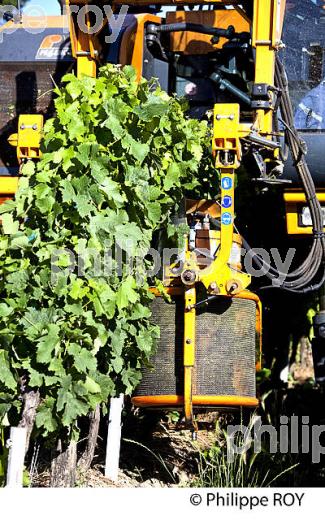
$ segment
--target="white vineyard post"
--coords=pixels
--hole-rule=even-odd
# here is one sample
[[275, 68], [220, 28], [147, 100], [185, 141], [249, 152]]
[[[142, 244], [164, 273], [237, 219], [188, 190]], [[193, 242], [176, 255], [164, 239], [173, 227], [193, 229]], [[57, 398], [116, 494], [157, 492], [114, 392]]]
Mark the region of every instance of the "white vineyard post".
[[9, 449], [7, 475], [6, 487], [17, 488], [23, 488], [23, 478], [26, 442], [27, 434], [27, 429], [23, 427], [10, 427], [10, 439], [8, 443]]
[[111, 398], [110, 403], [109, 421], [108, 425], [107, 442], [106, 455], [105, 476], [116, 483], [118, 477], [121, 437], [121, 417], [123, 408], [124, 396], [125, 395], [121, 394], [116, 398]]

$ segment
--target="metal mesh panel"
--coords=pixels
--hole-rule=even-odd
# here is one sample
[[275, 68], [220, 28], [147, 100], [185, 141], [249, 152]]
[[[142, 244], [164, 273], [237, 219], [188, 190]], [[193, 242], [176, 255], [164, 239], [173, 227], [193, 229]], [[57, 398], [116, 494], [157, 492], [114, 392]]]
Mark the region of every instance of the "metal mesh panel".
[[197, 346], [193, 393], [199, 395], [227, 395], [255, 397], [255, 338], [256, 306], [254, 301], [239, 299], [220, 298], [210, 304], [207, 310], [198, 313], [197, 319], [196, 340]]
[[183, 298], [176, 298], [172, 304], [166, 303], [162, 298], [158, 297], [153, 301], [152, 306], [153, 319], [154, 323], [160, 326], [160, 339], [157, 348], [156, 354], [152, 357], [151, 363], [155, 370], [145, 369], [143, 372], [143, 377], [139, 387], [137, 389], [135, 395], [181, 395], [183, 392], [183, 347], [184, 309]]
[[[252, 300], [220, 298], [210, 304], [208, 308], [197, 312], [196, 346], [196, 364], [193, 375], [193, 395], [226, 395], [255, 397], [255, 330], [256, 306]], [[183, 395], [183, 298], [179, 297], [171, 304], [164, 302], [162, 298], [155, 298], [152, 309], [154, 322], [161, 327], [161, 336], [156, 353], [151, 360], [154, 369], [144, 369], [143, 378], [134, 395], [140, 396], [153, 395]]]

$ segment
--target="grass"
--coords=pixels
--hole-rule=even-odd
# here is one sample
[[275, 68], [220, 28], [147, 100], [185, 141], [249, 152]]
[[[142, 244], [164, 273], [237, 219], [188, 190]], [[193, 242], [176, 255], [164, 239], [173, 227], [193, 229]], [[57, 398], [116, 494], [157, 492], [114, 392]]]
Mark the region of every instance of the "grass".
[[168, 466], [163, 459], [160, 454], [157, 454], [149, 448], [143, 444], [137, 441], [130, 439], [123, 438], [123, 441], [129, 443], [133, 444], [145, 450], [152, 455], [152, 456], [160, 465], [163, 471], [165, 471], [172, 483], [176, 484], [177, 482], [176, 478], [175, 477], [171, 471], [169, 470]]
[[[209, 449], [199, 453], [198, 474], [197, 478], [193, 481], [193, 487], [223, 487], [227, 488], [256, 487], [269, 487], [279, 484], [284, 476], [292, 472], [299, 464], [293, 462], [291, 455], [278, 453], [272, 454], [268, 451], [266, 446], [262, 447], [262, 451], [255, 454], [252, 447], [240, 453], [234, 453], [230, 461], [228, 455], [228, 446], [230, 438], [225, 430], [216, 427], [216, 429], [217, 440], [214, 446]], [[250, 422], [248, 428], [251, 433], [254, 426], [254, 416]], [[238, 439], [236, 439], [236, 445], [240, 446]]]

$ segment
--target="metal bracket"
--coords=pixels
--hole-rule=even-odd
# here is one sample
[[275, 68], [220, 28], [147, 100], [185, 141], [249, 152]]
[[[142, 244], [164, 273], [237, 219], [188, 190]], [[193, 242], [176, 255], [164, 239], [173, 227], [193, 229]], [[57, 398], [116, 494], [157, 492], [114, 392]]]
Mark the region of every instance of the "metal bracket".
[[212, 148], [216, 155], [216, 168], [224, 168], [235, 169], [239, 167], [241, 158], [240, 127], [239, 117], [240, 109], [239, 104], [220, 104], [215, 104], [214, 111], [214, 120], [213, 143]]
[[17, 157], [20, 164], [25, 159], [39, 159], [41, 156], [40, 146], [44, 122], [44, 119], [42, 115], [20, 115], [18, 122], [18, 133], [11, 135], [8, 140], [9, 144], [17, 148]]

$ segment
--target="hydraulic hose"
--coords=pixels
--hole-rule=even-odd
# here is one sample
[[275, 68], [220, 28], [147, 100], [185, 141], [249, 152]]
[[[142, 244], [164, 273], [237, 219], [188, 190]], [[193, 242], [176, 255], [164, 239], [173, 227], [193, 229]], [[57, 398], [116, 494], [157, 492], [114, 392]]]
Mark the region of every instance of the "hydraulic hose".
[[176, 22], [178, 23], [164, 24], [159, 25], [153, 24], [147, 25], [147, 33], [155, 34], [159, 33], [178, 32], [190, 31], [213, 36], [223, 37], [229, 39], [236, 37], [240, 37], [241, 35], [236, 33], [234, 26], [230, 25], [227, 29], [218, 28], [201, 24], [192, 23], [184, 22]]

